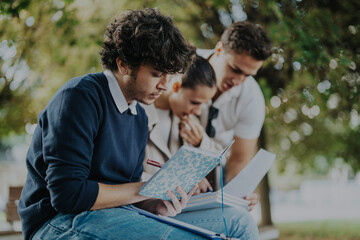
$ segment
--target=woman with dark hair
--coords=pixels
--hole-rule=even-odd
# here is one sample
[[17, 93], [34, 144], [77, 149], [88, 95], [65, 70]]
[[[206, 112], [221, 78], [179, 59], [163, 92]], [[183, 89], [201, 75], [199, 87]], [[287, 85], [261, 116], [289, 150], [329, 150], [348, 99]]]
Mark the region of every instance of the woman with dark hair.
[[[143, 106], [148, 117], [149, 121], [149, 138], [146, 148], [145, 159], [149, 158], [158, 161], [162, 164], [167, 160], [178, 150], [181, 145], [185, 144], [192, 145], [192, 141], [183, 143], [179, 130], [181, 124], [186, 124], [186, 119], [195, 117], [199, 115], [201, 111], [201, 105], [212, 98], [216, 91], [216, 80], [214, 71], [209, 63], [206, 59], [195, 55], [191, 64], [184, 74], [174, 76], [169, 80], [171, 90], [165, 93], [156, 100], [153, 105]], [[148, 174], [152, 175], [158, 170], [156, 167], [148, 165], [144, 162], [144, 180]], [[194, 124], [200, 124], [195, 121]]]

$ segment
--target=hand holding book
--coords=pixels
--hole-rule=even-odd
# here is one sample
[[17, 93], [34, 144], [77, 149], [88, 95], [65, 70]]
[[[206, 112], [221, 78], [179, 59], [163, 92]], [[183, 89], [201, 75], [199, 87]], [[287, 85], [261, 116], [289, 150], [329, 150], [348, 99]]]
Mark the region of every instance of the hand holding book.
[[200, 182], [219, 162], [219, 155], [188, 146], [182, 146], [161, 168], [158, 172], [149, 179], [149, 181], [144, 184], [140, 190], [140, 195], [166, 200], [171, 200], [167, 194], [168, 190], [173, 191], [178, 198], [182, 197], [176, 191], [176, 189], [179, 185], [185, 192], [189, 192], [192, 189], [194, 185]]
[[160, 215], [163, 216], [175, 216], [183, 210], [186, 206], [188, 201], [194, 193], [198, 188], [198, 187], [196, 184], [189, 193], [185, 193], [185, 192], [181, 187], [177, 187], [176, 190], [180, 195], [181, 196], [180, 200], [176, 197], [174, 193], [170, 191], [166, 191], [171, 201], [163, 200], [157, 200], [158, 202], [155, 207], [155, 213]]
[[[275, 159], [275, 154], [269, 152], [261, 148], [258, 152], [244, 169], [224, 187], [224, 206], [231, 206], [239, 208], [244, 208], [248, 209], [252, 207], [251, 201], [254, 201], [256, 197], [251, 195], [260, 181], [265, 175], [270, 168], [273, 163]], [[187, 206], [183, 211], [189, 211], [212, 208], [221, 207], [221, 198], [220, 191], [209, 193], [205, 193], [194, 196], [189, 200]], [[247, 196], [252, 196], [248, 199], [243, 199]]]
[[258, 195], [257, 193], [253, 193], [243, 198], [247, 201], [249, 201], [248, 210], [251, 211], [252, 211], [254, 207], [257, 204], [258, 200]]
[[167, 194], [167, 190], [174, 192], [178, 199], [182, 196], [176, 192], [176, 188], [179, 186], [187, 193], [192, 189], [194, 185], [199, 183], [208, 173], [218, 165], [223, 154], [229, 149], [233, 142], [228, 145], [220, 156], [211, 152], [188, 146], [182, 146], [161, 168], [158, 172], [149, 179], [149, 181], [144, 184], [140, 190], [140, 195], [166, 200], [171, 200]]

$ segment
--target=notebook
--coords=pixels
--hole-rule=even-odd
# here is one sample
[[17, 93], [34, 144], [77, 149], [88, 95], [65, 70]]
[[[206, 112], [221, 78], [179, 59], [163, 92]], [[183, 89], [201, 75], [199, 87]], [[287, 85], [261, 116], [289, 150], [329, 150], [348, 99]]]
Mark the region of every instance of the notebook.
[[[252, 159], [243, 170], [226, 185], [224, 186], [223, 191], [224, 207], [228, 207], [231, 206], [237, 208], [243, 208], [248, 209], [249, 201], [242, 199], [246, 196], [252, 194], [258, 184], [268, 171], [273, 163], [275, 159], [275, 154], [269, 152], [261, 148], [256, 155]], [[198, 195], [192, 196], [188, 202], [186, 207], [182, 212], [208, 209], [213, 208], [217, 208], [221, 207], [221, 190], [215, 192], [203, 193]]]
[[221, 155], [189, 146], [183, 146], [162, 166], [160, 170], [149, 179], [141, 188], [139, 194], [145, 196], [166, 200], [171, 200], [167, 194], [167, 190], [173, 191], [180, 200], [180, 194], [176, 191], [176, 187], [179, 186], [187, 193], [209, 173], [213, 169], [219, 164], [220, 159], [230, 147], [234, 141], [226, 147]]
[[[181, 211], [185, 212], [201, 210], [217, 208], [221, 208], [222, 199], [221, 198], [221, 192], [219, 191], [215, 191], [217, 192], [213, 192], [203, 193], [198, 195], [192, 196], [190, 200], [188, 202], [186, 208]], [[228, 207], [241, 208], [248, 210], [248, 206], [251, 202], [244, 199], [238, 198], [237, 198], [229, 194], [224, 193], [223, 199], [224, 201], [224, 207]]]
[[[149, 217], [176, 227], [182, 228], [186, 230], [210, 239], [228, 239], [230, 238], [226, 238], [224, 234], [219, 234], [209, 230], [201, 228], [191, 224], [177, 220], [173, 218], [154, 214], [149, 212], [142, 209], [140, 209], [132, 205], [121, 206], [124, 208], [128, 210], [137, 212], [142, 215]], [[236, 238], [232, 238], [230, 239], [236, 240]]]

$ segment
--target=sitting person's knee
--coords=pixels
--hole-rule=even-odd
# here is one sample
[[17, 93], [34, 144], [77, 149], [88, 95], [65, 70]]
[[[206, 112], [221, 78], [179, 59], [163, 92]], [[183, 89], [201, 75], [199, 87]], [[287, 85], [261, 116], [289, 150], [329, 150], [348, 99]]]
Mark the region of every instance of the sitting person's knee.
[[248, 211], [242, 210], [229, 209], [231, 213], [231, 218], [230, 218], [226, 220], [231, 222], [233, 227], [232, 236], [242, 239], [252, 239], [250, 240], [258, 239], [259, 235], [257, 224], [254, 219], [249, 213]]

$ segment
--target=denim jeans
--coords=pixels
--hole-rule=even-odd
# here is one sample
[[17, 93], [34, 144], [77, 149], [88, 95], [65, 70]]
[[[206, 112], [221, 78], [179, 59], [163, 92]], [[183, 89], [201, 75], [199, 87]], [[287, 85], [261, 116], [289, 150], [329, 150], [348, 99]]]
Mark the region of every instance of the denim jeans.
[[[59, 214], [44, 224], [35, 234], [32, 239], [34, 240], [42, 239], [46, 240], [59, 239], [69, 239], [73, 240], [94, 239], [104, 240], [121, 239], [139, 239], [143, 240], [154, 239], [205, 239], [200, 236], [180, 228], [174, 227], [150, 218], [144, 216], [132, 211], [121, 208], [112, 208], [93, 211], [88, 211], [78, 214]], [[225, 212], [228, 231], [230, 236], [242, 239], [258, 239], [258, 230], [256, 224], [248, 212], [231, 208], [225, 208]], [[212, 209], [214, 210], [198, 211], [178, 214], [175, 218], [212, 231], [220, 233], [225, 233], [224, 223], [222, 218], [221, 209]]]

